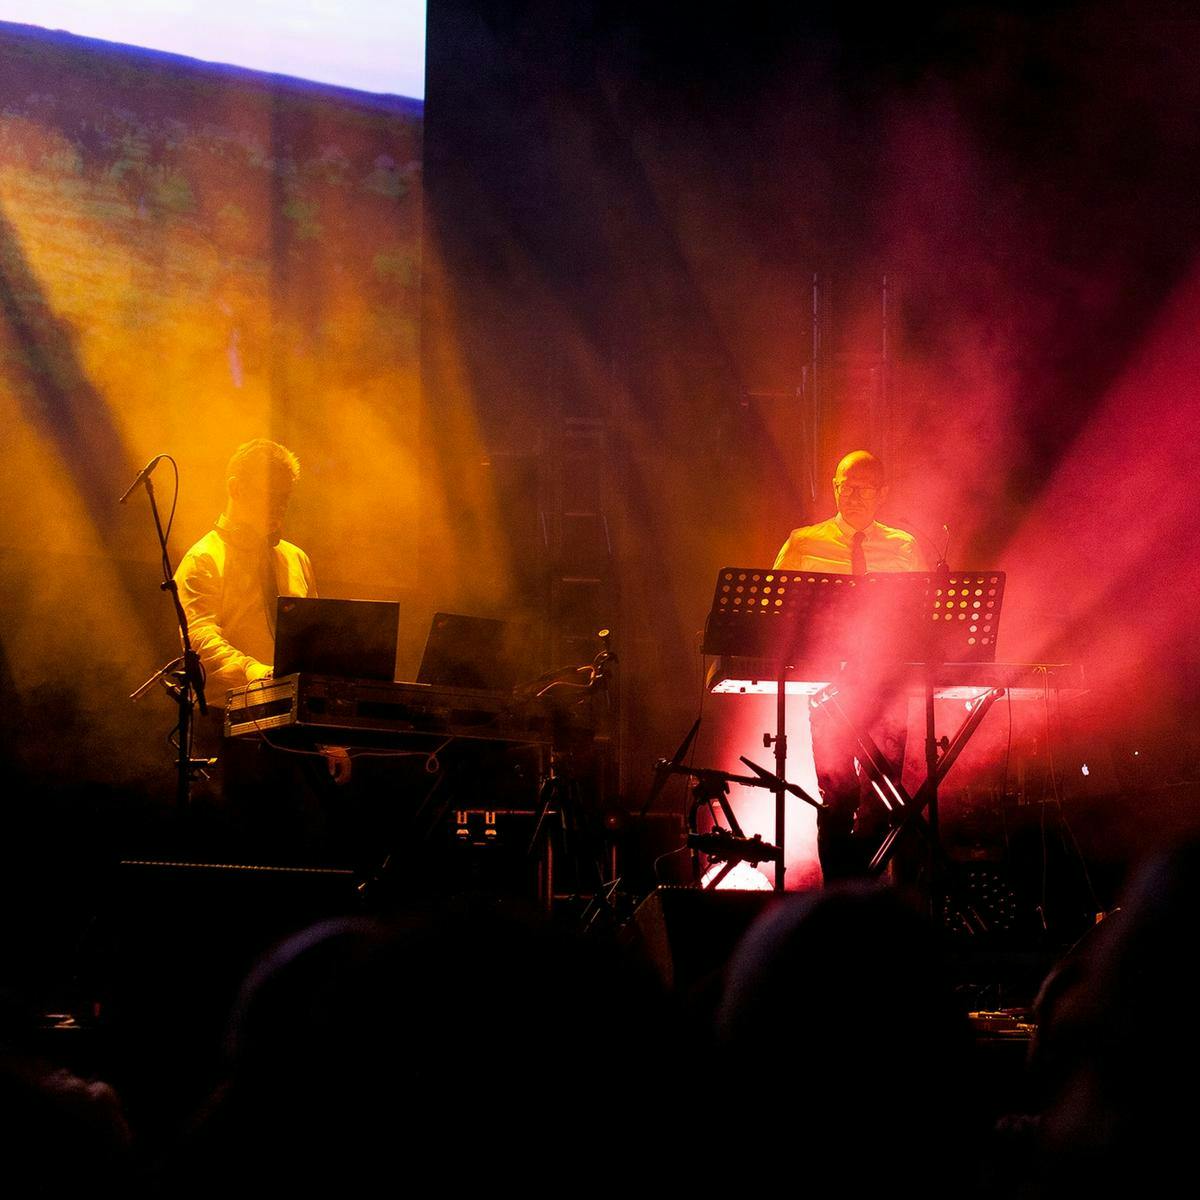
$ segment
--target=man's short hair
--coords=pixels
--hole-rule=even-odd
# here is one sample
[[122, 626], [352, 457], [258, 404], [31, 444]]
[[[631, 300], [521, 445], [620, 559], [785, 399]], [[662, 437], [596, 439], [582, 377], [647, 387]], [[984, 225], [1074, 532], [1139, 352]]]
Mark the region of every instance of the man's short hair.
[[293, 483], [298, 480], [300, 472], [300, 464], [296, 455], [281, 444], [264, 438], [256, 438], [242, 444], [235, 450], [228, 463], [226, 471], [226, 480], [243, 477], [249, 472], [269, 469], [272, 464], [278, 464], [286, 468], [290, 474]]

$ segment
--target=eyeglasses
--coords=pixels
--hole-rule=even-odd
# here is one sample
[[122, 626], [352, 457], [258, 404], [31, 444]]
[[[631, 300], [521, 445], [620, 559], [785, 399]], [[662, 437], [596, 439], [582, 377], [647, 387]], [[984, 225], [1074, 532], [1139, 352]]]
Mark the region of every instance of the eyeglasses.
[[839, 495], [856, 496], [866, 500], [874, 499], [882, 489], [878, 486], [872, 485], [854, 485], [843, 482], [836, 485]]

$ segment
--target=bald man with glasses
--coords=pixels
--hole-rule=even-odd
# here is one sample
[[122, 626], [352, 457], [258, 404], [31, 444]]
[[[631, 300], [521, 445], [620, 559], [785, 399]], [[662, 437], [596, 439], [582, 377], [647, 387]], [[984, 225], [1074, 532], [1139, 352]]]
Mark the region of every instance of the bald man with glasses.
[[[838, 512], [826, 521], [793, 530], [777, 556], [774, 568], [846, 574], [874, 572], [921, 571], [926, 570], [916, 539], [907, 532], [880, 523], [874, 518], [887, 493], [883, 468], [878, 458], [863, 449], [846, 455], [838, 465], [832, 482]], [[861, 569], [857, 569], [859, 552], [862, 557]]]
[[[907, 532], [880, 523], [874, 517], [888, 494], [882, 462], [867, 450], [855, 450], [840, 460], [832, 480], [837, 513], [825, 521], [793, 530], [776, 557], [774, 569], [860, 575], [875, 572], [921, 572], [927, 569], [915, 538]], [[826, 808], [818, 812], [818, 851], [825, 883], [864, 874], [887, 819], [875, 806], [861, 803], [871, 795], [865, 774], [859, 773], [855, 760], [856, 743], [851, 731], [824, 706], [810, 708], [814, 758], [819, 788]], [[902, 772], [907, 731], [907, 699], [865, 687], [851, 693], [843, 691], [841, 700], [854, 718], [870, 726], [872, 735], [887, 759], [894, 779]]]

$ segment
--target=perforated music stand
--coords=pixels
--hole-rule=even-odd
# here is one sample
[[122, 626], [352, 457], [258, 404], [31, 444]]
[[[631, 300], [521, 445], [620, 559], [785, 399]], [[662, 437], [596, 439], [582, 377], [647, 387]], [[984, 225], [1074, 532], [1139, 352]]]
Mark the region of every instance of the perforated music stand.
[[[888, 864], [900, 826], [918, 820], [923, 807], [930, 807], [929, 832], [937, 843], [937, 784], [1003, 689], [992, 689], [972, 710], [939, 762], [933, 703], [937, 669], [945, 662], [994, 662], [1005, 577], [1002, 572], [881, 573], [861, 576], [729, 566], [719, 572], [702, 648], [705, 654], [759, 659], [776, 681], [776, 733], [763, 739], [776, 748], [776, 845], [785, 845], [786, 681], [803, 665], [804, 673], [832, 681], [813, 702], [829, 705], [852, 728], [861, 751], [860, 762], [876, 787], [886, 786], [897, 801], [895, 824], [871, 868], [876, 874]], [[892, 780], [868, 729], [856, 724], [837, 698], [845, 681], [869, 679], [874, 685], [908, 683], [918, 675], [926, 701], [926, 779], [915, 797], [908, 797], [898, 780]], [[783, 890], [783, 867], [776, 866], [775, 890]]]
[[806, 667], [858, 662], [875, 646], [879, 662], [993, 662], [1005, 581], [1004, 572], [877, 573], [858, 576], [797, 571], [728, 567], [719, 571], [712, 606], [706, 623], [703, 653], [772, 659], [802, 651]]

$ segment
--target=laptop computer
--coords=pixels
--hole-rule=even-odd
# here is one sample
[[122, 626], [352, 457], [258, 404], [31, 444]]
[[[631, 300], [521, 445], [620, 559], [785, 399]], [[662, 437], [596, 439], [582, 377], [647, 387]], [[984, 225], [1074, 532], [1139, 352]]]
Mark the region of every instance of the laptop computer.
[[523, 626], [507, 621], [441, 612], [436, 612], [432, 619], [416, 682], [430, 685], [502, 692], [512, 692], [526, 666], [527, 652], [527, 632]]
[[277, 607], [274, 670], [275, 677], [301, 672], [345, 678], [390, 681], [394, 680], [399, 620], [399, 603], [388, 602], [279, 596]]

